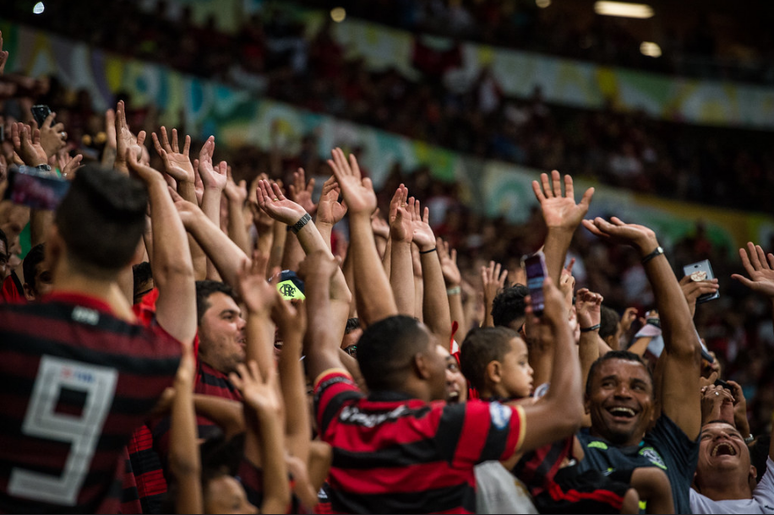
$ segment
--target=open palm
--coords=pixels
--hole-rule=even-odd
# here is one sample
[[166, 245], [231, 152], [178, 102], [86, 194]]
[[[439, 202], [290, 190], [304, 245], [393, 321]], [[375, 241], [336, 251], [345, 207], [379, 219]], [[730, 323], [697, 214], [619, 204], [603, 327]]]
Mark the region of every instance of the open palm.
[[752, 290], [774, 299], [774, 254], [769, 253], [767, 256], [762, 248], [758, 245], [748, 242], [746, 252], [744, 248], [739, 249], [740, 258], [745, 269], [750, 277], [749, 279], [739, 274], [733, 274], [732, 278], [739, 281]]
[[570, 175], [565, 175], [564, 181], [565, 185], [565, 193], [563, 197], [561, 189], [561, 177], [558, 171], [554, 170], [550, 182], [547, 174], [541, 174], [541, 182], [533, 181], [533, 190], [537, 199], [540, 203], [546, 225], [550, 228], [556, 228], [574, 230], [579, 224], [588, 211], [594, 188], [589, 188], [584, 194], [580, 203], [575, 203], [573, 181]]

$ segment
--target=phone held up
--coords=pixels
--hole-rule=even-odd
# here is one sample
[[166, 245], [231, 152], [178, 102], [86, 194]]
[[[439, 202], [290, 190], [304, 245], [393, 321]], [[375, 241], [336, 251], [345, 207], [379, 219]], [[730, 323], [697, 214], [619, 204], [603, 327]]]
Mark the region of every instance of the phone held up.
[[34, 118], [38, 125], [38, 129], [42, 127], [45, 120], [52, 112], [48, 105], [44, 105], [35, 105], [31, 107], [31, 111]]
[[527, 285], [531, 299], [532, 309], [535, 316], [541, 317], [545, 306], [545, 301], [543, 291], [543, 284], [545, 279], [548, 275], [545, 262], [545, 256], [541, 251], [523, 258], [524, 267], [526, 271], [527, 281]]
[[[709, 260], [704, 260], [699, 262], [687, 265], [683, 269], [685, 276], [689, 276], [692, 280], [697, 282], [701, 281], [715, 279]], [[720, 295], [718, 290], [714, 293], [710, 293], [702, 295], [697, 299], [697, 304], [699, 304], [717, 299]]]
[[10, 200], [15, 204], [28, 206], [33, 209], [50, 210], [55, 210], [69, 189], [70, 182], [61, 178], [40, 172], [34, 168], [23, 166], [9, 170], [8, 181], [8, 186], [5, 192], [4, 200]]

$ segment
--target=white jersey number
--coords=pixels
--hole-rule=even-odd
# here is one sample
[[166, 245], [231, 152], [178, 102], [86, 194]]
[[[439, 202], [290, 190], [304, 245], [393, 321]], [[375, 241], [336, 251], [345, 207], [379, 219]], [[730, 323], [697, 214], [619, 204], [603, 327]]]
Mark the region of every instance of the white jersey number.
[[[118, 374], [115, 369], [49, 356], [42, 356], [33, 391], [21, 430], [25, 435], [71, 443], [71, 448], [61, 476], [53, 476], [18, 468], [13, 468], [8, 487], [9, 493], [14, 496], [68, 506], [76, 505], [78, 496], [86, 476], [114, 396]], [[54, 412], [63, 388], [85, 393], [85, 403], [80, 416]]]

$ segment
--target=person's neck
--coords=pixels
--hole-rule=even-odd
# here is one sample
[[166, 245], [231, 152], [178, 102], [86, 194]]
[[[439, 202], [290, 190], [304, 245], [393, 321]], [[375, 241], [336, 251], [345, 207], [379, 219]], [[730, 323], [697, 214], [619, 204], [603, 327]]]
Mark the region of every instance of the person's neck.
[[753, 498], [749, 483], [736, 483], [728, 480], [729, 475], [723, 474], [718, 476], [718, 481], [710, 485], [704, 485], [700, 487], [700, 493], [710, 499], [715, 501], [749, 499]]
[[640, 445], [645, 436], [645, 433], [639, 434], [635, 434], [630, 437], [627, 441], [621, 443], [617, 443], [612, 439], [609, 438], [608, 435], [603, 434], [599, 431], [592, 425], [589, 431], [589, 433], [591, 436], [604, 439], [612, 444], [617, 447], [631, 447]]
[[130, 301], [123, 296], [115, 280], [94, 278], [75, 272], [63, 265], [56, 270], [51, 293], [73, 293], [85, 295], [102, 301], [109, 305], [114, 316], [131, 323], [135, 322], [136, 318], [132, 311]]

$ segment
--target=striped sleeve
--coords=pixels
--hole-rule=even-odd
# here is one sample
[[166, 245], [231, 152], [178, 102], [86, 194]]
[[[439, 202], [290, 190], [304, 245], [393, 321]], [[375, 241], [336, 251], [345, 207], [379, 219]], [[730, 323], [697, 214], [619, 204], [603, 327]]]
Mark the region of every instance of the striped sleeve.
[[502, 461], [511, 457], [521, 446], [523, 442], [525, 426], [522, 407], [512, 407], [495, 402], [490, 403], [474, 400], [463, 404], [447, 405], [442, 413], [436, 438], [441, 452], [453, 466], [468, 467], [485, 461], [498, 460]]
[[324, 437], [331, 422], [343, 407], [346, 401], [359, 399], [364, 397], [350, 375], [343, 369], [330, 369], [320, 374], [315, 382], [314, 389], [315, 393], [314, 400], [316, 419], [320, 435]]

